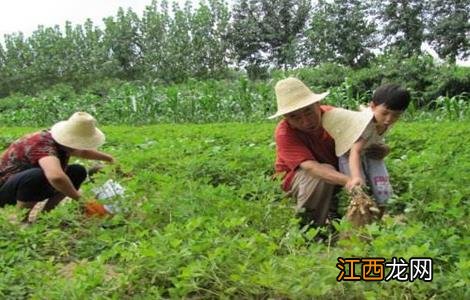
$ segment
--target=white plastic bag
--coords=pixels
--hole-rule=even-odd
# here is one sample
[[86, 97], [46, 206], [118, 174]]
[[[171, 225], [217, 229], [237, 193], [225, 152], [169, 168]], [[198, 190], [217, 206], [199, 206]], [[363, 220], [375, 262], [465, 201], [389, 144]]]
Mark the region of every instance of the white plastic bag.
[[91, 190], [95, 193], [95, 198], [102, 200], [112, 198], [116, 196], [123, 196], [124, 194], [124, 189], [120, 184], [116, 182], [111, 179], [107, 180], [102, 186]]
[[[120, 184], [116, 182], [111, 179], [107, 180], [102, 186], [91, 190], [94, 192], [96, 198], [100, 200], [104, 200], [113, 198], [117, 196], [123, 196], [124, 194], [124, 189]], [[103, 205], [106, 210], [108, 213], [115, 214], [120, 211], [120, 208], [115, 204], [108, 203]]]

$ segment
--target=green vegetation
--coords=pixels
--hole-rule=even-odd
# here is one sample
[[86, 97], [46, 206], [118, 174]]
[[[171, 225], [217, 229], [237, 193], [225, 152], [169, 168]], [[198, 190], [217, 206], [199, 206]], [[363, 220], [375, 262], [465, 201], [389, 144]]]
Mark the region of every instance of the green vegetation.
[[[7, 126], [48, 126], [60, 120], [66, 119], [76, 111], [85, 111], [94, 115], [101, 124], [120, 124], [137, 125], [161, 123], [199, 123], [222, 122], [262, 122], [276, 110], [274, 90], [275, 79], [268, 81], [252, 81], [240, 76], [238, 80], [222, 80], [190, 81], [184, 84], [162, 85], [137, 85], [130, 83], [124, 83], [99, 94], [92, 90], [84, 94], [78, 95], [68, 85], [58, 85], [35, 97], [19, 95], [13, 96], [0, 100], [0, 124]], [[447, 119], [460, 120], [470, 117], [470, 104], [467, 94], [452, 96], [440, 96], [427, 103], [415, 92], [412, 104], [405, 116], [411, 120]], [[324, 101], [327, 104], [355, 109], [361, 104], [367, 104], [371, 97], [370, 92], [358, 92], [359, 83], [353, 82], [354, 78], [349, 78], [337, 86], [325, 86], [324, 77], [315, 76], [312, 70], [301, 70], [293, 73], [312, 86], [316, 92], [330, 89], [330, 96]]]
[[[334, 245], [314, 242], [318, 230], [301, 231], [288, 199], [283, 199], [278, 182], [270, 180], [274, 161], [273, 123], [258, 124], [166, 125], [135, 127], [104, 127], [109, 139], [104, 148], [119, 159], [119, 168], [109, 167], [92, 183], [85, 184], [85, 194], [91, 196], [91, 189], [111, 177], [126, 187], [126, 196], [118, 202], [123, 211], [110, 220], [84, 219], [77, 205], [72, 203], [61, 206], [47, 215], [43, 214], [33, 226], [21, 227], [13, 216], [20, 214], [13, 206], [0, 210], [0, 268], [0, 297], [7, 299], [85, 299], [232, 298], [335, 299], [347, 297], [353, 299], [421, 299], [438, 298], [469, 299], [470, 255], [468, 249], [470, 181], [469, 122], [400, 122], [388, 138], [393, 151], [387, 161], [397, 196], [390, 202], [390, 214], [382, 222], [368, 226], [362, 234], [368, 237], [368, 241], [354, 237]], [[434, 261], [434, 278], [432, 282], [335, 282], [339, 271], [335, 266], [338, 257], [432, 257]], [[1, 128], [1, 148], [32, 128]], [[341, 231], [348, 230], [348, 225], [344, 222], [334, 225]]]

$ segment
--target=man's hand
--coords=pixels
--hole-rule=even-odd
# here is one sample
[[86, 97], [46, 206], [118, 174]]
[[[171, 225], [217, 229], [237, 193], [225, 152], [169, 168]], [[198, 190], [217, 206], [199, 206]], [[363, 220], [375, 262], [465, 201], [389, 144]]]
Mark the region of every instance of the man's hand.
[[116, 159], [112, 156], [108, 154], [109, 157], [106, 159], [105, 160], [106, 162], [110, 164], [114, 164], [116, 161]]
[[390, 148], [387, 145], [383, 144], [372, 144], [366, 149], [365, 150], [365, 155], [369, 158], [373, 159], [380, 160], [384, 159], [389, 153], [390, 152]]
[[359, 187], [365, 186], [365, 182], [363, 178], [361, 177], [353, 177], [346, 183], [345, 187], [350, 193], [354, 188]]

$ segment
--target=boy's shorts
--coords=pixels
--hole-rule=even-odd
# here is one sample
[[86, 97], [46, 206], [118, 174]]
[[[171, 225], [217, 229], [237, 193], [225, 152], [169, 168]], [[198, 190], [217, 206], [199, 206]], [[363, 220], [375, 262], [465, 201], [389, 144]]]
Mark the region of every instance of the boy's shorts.
[[[389, 179], [389, 175], [385, 165], [384, 160], [378, 160], [369, 158], [362, 154], [361, 159], [362, 167], [361, 172], [366, 181], [367, 186], [371, 188], [372, 193], [375, 200], [379, 205], [383, 205], [387, 203], [393, 192]], [[340, 172], [346, 175], [350, 175], [349, 162], [349, 154], [342, 155], [338, 159], [339, 168]]]

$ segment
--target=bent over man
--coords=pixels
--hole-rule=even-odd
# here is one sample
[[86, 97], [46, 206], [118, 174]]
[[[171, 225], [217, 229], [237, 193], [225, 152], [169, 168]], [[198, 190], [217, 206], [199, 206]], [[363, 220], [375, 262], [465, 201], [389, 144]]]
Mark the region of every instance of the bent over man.
[[284, 117], [277, 125], [275, 132], [276, 150], [276, 160], [275, 167], [276, 173], [283, 173], [282, 189], [296, 200], [296, 210], [301, 211], [306, 221], [313, 221], [315, 225], [324, 225], [331, 207], [334, 189], [335, 185], [344, 186], [352, 179], [338, 171], [338, 160], [335, 154], [335, 146], [334, 141], [324, 129], [321, 121], [323, 113], [334, 107], [328, 106], [322, 106], [318, 103], [327, 96], [328, 92], [320, 94], [315, 94], [301, 81], [295, 78], [288, 78], [279, 81], [275, 87], [278, 112], [269, 118]]

